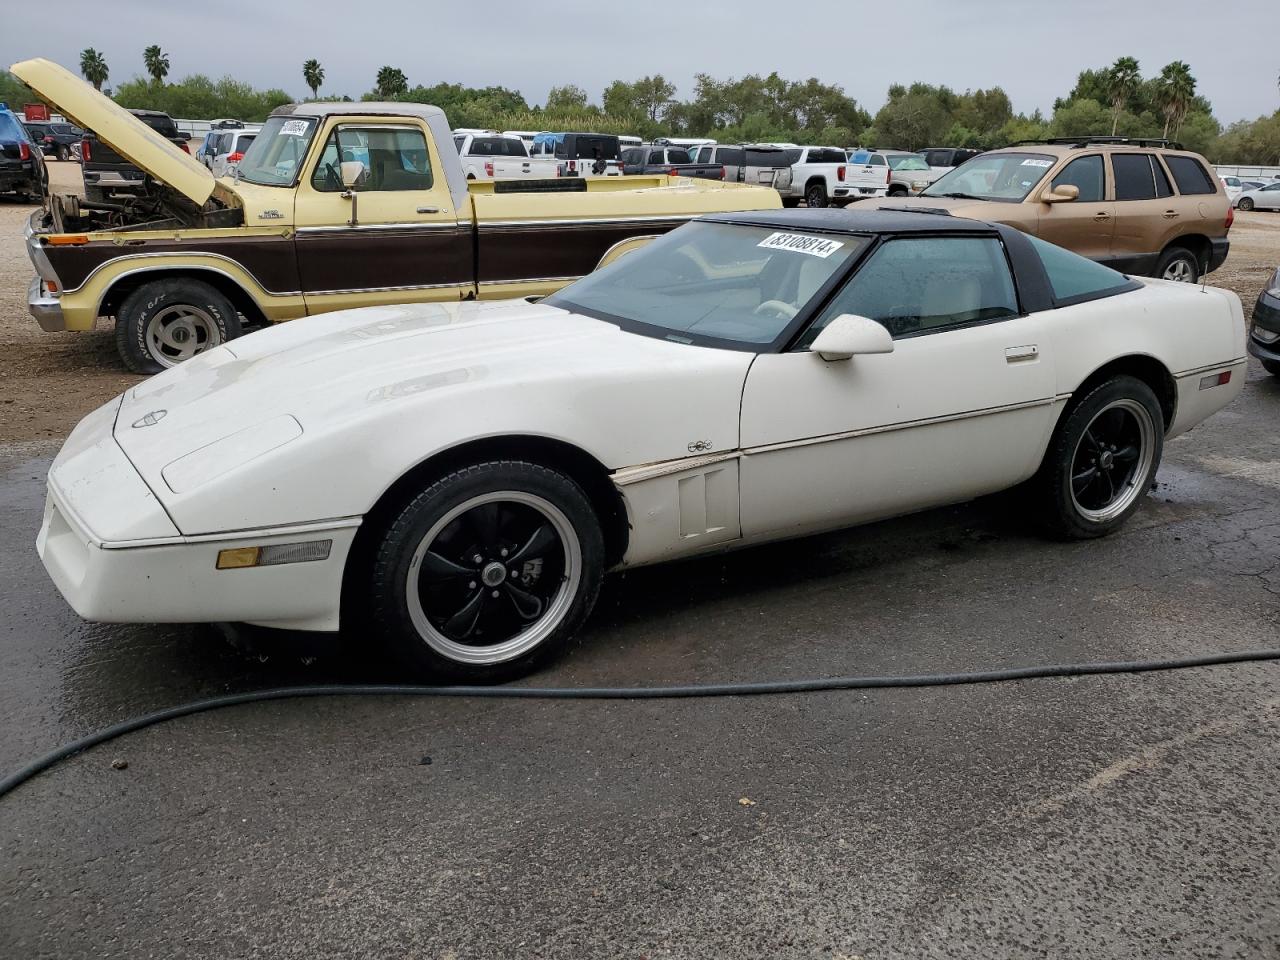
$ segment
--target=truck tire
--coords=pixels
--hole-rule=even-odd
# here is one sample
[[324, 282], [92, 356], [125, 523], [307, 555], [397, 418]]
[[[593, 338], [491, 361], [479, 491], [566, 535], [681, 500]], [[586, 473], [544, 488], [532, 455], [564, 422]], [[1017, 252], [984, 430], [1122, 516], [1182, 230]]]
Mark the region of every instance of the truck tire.
[[156, 280], [145, 284], [127, 296], [118, 309], [115, 332], [118, 352], [128, 369], [138, 374], [154, 374], [239, 336], [242, 330], [238, 313], [233, 304], [219, 291], [205, 282], [187, 278]]
[[56, 159], [60, 161], [66, 161], [70, 159], [70, 148], [66, 145], [58, 145], [56, 148]]
[[807, 185], [805, 192], [805, 201], [807, 207], [814, 208], [826, 208], [829, 204], [828, 196], [825, 183], [821, 181], [815, 181]]

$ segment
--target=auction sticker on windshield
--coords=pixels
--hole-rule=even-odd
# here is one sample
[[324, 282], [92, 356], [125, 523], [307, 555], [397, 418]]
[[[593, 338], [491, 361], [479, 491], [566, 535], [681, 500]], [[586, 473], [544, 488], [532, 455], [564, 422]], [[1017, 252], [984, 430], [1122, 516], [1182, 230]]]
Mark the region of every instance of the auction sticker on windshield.
[[1053, 160], [1030, 158], [1022, 161], [1021, 165], [1034, 167], [1045, 168], [1053, 166]]
[[288, 120], [281, 127], [281, 134], [291, 136], [302, 136], [306, 135], [308, 129], [308, 125], [307, 121], [301, 120]]
[[782, 232], [775, 232], [756, 245], [761, 248], [792, 251], [819, 257], [825, 259], [843, 247], [844, 243], [833, 239]]

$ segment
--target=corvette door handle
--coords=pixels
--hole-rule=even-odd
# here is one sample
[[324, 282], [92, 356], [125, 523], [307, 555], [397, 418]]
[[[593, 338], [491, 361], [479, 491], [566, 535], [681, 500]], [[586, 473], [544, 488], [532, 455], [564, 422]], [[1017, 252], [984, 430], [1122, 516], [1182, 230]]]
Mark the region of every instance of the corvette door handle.
[[1038, 345], [1022, 345], [1018, 346], [1005, 348], [1005, 355], [1007, 363], [1015, 363], [1025, 361], [1034, 360], [1038, 358]]

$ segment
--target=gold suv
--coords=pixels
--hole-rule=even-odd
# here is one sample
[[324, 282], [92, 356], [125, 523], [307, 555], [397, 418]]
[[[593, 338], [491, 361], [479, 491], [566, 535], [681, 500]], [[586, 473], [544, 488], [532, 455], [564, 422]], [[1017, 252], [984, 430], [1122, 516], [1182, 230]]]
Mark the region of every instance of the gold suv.
[[1224, 188], [1203, 157], [1169, 141], [1097, 137], [1025, 142], [979, 155], [941, 177], [915, 198], [877, 201], [878, 206], [944, 208], [953, 215], [1004, 223], [1130, 274], [1193, 282], [1224, 263], [1229, 249], [1227, 234], [1234, 215]]

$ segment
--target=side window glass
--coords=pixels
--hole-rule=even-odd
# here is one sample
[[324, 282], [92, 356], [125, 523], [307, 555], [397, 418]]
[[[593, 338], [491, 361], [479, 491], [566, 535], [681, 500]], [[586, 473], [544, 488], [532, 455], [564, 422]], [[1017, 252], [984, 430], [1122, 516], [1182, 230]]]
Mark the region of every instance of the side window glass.
[[1163, 166], [1158, 158], [1154, 154], [1151, 159], [1153, 168], [1156, 188], [1156, 196], [1162, 198], [1173, 196], [1173, 190]]
[[359, 162], [363, 168], [355, 188], [362, 192], [383, 192], [432, 189], [434, 180], [425, 138], [420, 129], [409, 127], [379, 126], [339, 126], [331, 133], [312, 176], [312, 189], [323, 192], [340, 192], [344, 189], [340, 164], [346, 162]]
[[1154, 182], [1149, 154], [1128, 154], [1114, 153], [1111, 158], [1115, 180], [1115, 197], [1117, 201], [1142, 200], [1154, 199], [1155, 195]]
[[1019, 311], [1013, 282], [1001, 243], [996, 238], [955, 238], [896, 239], [883, 244], [843, 287], [802, 338], [801, 346], [807, 346], [834, 317], [847, 313], [869, 317], [883, 324], [895, 337], [932, 332], [959, 325], [1017, 316]]
[[1166, 155], [1166, 160], [1179, 192], [1184, 195], [1195, 195], [1212, 194], [1218, 192], [1215, 183], [1197, 160], [1190, 156]]
[[1073, 185], [1079, 189], [1078, 202], [1102, 202], [1105, 197], [1105, 183], [1103, 159], [1101, 155], [1093, 155], [1074, 159], [1053, 179], [1052, 186]]
[[878, 154], [870, 156], [869, 164], [873, 166], [885, 166], [886, 162], [885, 158]]
[[1029, 235], [1028, 238], [1037, 251], [1048, 276], [1055, 300], [1064, 301], [1101, 296], [1126, 288], [1130, 281], [1123, 274], [1048, 242]]

